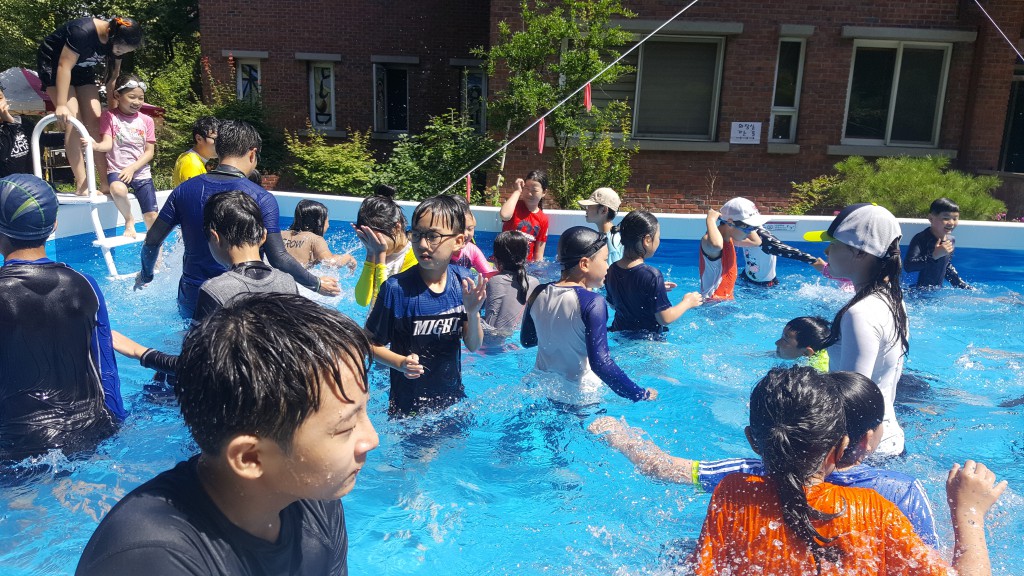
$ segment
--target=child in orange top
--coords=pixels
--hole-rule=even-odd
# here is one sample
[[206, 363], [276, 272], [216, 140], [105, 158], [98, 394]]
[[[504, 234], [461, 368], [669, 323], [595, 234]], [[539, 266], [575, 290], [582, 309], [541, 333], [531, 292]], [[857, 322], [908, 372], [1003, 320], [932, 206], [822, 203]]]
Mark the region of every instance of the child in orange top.
[[736, 248], [760, 246], [761, 238], [755, 231], [756, 227], [761, 225], [768, 219], [760, 215], [749, 200], [742, 198], [734, 198], [724, 204], [721, 212], [709, 208], [706, 219], [707, 233], [701, 238], [699, 264], [701, 295], [705, 300], [732, 300], [735, 283], [737, 277]]
[[[808, 367], [774, 368], [755, 386], [750, 398], [750, 424], [745, 431], [751, 446], [763, 459], [767, 477], [739, 474], [727, 476], [714, 492], [696, 549], [690, 559], [695, 574], [699, 576], [730, 574], [842, 575], [847, 576], [949, 574], [949, 566], [915, 534], [907, 518], [891, 503], [872, 490], [838, 486], [824, 482], [848, 444], [843, 406], [833, 382]], [[956, 463], [949, 472], [946, 486], [955, 536], [953, 567], [961, 574], [986, 575], [991, 573], [984, 529], [984, 516], [1006, 488], [1006, 481], [995, 484], [995, 475], [983, 465], [969, 460], [962, 468]]]
[[548, 190], [548, 179], [545, 171], [535, 170], [529, 173], [524, 181], [521, 177], [515, 181], [516, 188], [498, 211], [503, 224], [502, 231], [516, 230], [525, 234], [531, 238], [528, 256], [528, 262], [539, 262], [543, 260], [546, 244], [549, 221], [547, 216], [543, 211], [542, 201]]

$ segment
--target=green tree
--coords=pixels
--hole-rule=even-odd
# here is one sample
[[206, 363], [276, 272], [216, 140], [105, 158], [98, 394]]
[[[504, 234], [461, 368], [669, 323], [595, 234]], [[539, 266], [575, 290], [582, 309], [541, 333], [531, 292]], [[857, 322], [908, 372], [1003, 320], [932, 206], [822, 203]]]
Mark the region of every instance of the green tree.
[[936, 156], [917, 158], [907, 157], [879, 158], [873, 163], [858, 156], [851, 156], [834, 165], [838, 174], [820, 176], [808, 182], [793, 184], [795, 191], [792, 211], [796, 213], [829, 213], [851, 203], [872, 202], [884, 206], [900, 217], [926, 217], [932, 201], [940, 197], [948, 197], [960, 206], [962, 219], [988, 220], [1005, 211], [1005, 204], [990, 195], [1002, 182], [995, 176], [976, 176], [949, 169], [950, 158]]
[[[450, 110], [445, 114], [432, 117], [423, 131], [415, 135], [401, 137], [385, 162], [379, 165], [373, 182], [391, 185], [397, 189], [399, 199], [418, 200], [438, 194], [483, 158], [492, 153], [497, 147], [496, 142], [477, 133], [456, 110]], [[485, 192], [482, 186], [476, 186], [471, 199], [475, 203], [486, 203]], [[484, 172], [489, 166], [483, 166], [473, 177], [473, 181], [482, 185], [485, 181]], [[465, 187], [456, 185], [453, 193], [464, 193]]]
[[[635, 17], [619, 0], [561, 0], [550, 4], [541, 0], [523, 0], [521, 7], [522, 28], [514, 30], [506, 20], [498, 23], [498, 41], [488, 50], [481, 50], [477, 53], [486, 59], [488, 74], [493, 77], [499, 70], [507, 80], [505, 88], [496, 92], [488, 105], [489, 114], [497, 126], [508, 126], [516, 133], [569, 95], [572, 91], [598, 73], [621, 54], [619, 49], [631, 41], [631, 34], [610, 23], [614, 17]], [[598, 186], [625, 187], [630, 177], [630, 158], [637, 150], [636, 146], [617, 142], [619, 132], [624, 139], [630, 124], [630, 108], [624, 102], [595, 108], [589, 113], [582, 107], [582, 93], [547, 117], [547, 133], [554, 141], [551, 171], [555, 199], [561, 206], [570, 207]], [[593, 86], [596, 91], [600, 84], [611, 83], [633, 69], [618, 63], [596, 79]]]
[[304, 141], [296, 134], [285, 132], [285, 140], [288, 150], [295, 161], [288, 168], [295, 176], [299, 184], [315, 192], [364, 196], [372, 191], [371, 181], [375, 164], [374, 158], [369, 148], [369, 132], [351, 132], [349, 141], [334, 145], [327, 145], [320, 131], [310, 129], [307, 123], [309, 135]]

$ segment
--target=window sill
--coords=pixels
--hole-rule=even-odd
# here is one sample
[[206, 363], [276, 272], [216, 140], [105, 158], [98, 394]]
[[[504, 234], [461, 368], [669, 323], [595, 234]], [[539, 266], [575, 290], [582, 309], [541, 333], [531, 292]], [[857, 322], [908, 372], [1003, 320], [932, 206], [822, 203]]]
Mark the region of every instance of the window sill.
[[407, 136], [409, 132], [405, 131], [400, 132], [372, 132], [369, 137], [373, 140], [390, 141], [395, 141], [399, 140], [403, 136]]
[[298, 132], [300, 136], [309, 136], [313, 132], [319, 132], [324, 138], [338, 138], [340, 139], [347, 138], [347, 131], [343, 130], [335, 130], [319, 129], [309, 130], [303, 129]]
[[920, 147], [910, 147], [875, 145], [829, 145], [827, 149], [827, 155], [838, 156], [890, 157], [901, 156], [918, 157], [933, 156], [943, 156], [953, 159], [957, 158], [958, 150]]
[[767, 153], [772, 154], [798, 154], [800, 151], [800, 145], [793, 143], [767, 143]]
[[[626, 145], [637, 145], [639, 150], [660, 151], [703, 152], [718, 152], [722, 153], [730, 151], [730, 146], [728, 142], [688, 141], [668, 139], [632, 138], [624, 142], [620, 134], [613, 134], [612, 138], [614, 147], [622, 147]], [[545, 141], [545, 147], [554, 147], [554, 138], [547, 137]]]

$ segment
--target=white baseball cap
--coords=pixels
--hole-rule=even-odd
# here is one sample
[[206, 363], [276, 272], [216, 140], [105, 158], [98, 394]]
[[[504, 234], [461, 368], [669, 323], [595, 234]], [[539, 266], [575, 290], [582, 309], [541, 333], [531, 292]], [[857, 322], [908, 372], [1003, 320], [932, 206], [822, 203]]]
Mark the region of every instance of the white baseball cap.
[[604, 206], [614, 211], [618, 211], [621, 201], [619, 196], [616, 191], [608, 187], [602, 187], [595, 190], [588, 199], [578, 201], [578, 204], [582, 206], [599, 205]]
[[742, 222], [748, 226], [757, 227], [764, 225], [770, 217], [761, 215], [753, 202], [748, 199], [741, 197], [736, 197], [725, 203], [720, 211], [721, 218], [735, 222]]
[[819, 242], [835, 240], [879, 258], [885, 257], [894, 241], [902, 237], [902, 232], [896, 217], [884, 207], [869, 203], [861, 203], [847, 206], [839, 212], [827, 230], [804, 233], [804, 240]]

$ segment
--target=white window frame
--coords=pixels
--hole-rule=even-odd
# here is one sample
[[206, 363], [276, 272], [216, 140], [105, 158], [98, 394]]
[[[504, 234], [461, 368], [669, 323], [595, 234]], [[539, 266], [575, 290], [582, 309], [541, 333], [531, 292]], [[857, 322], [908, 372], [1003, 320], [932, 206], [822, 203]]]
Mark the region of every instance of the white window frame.
[[[891, 146], [919, 148], [938, 148], [944, 110], [945, 93], [947, 88], [952, 48], [952, 43], [917, 42], [912, 41], [855, 40], [854, 42], [848, 79], [848, 84], [842, 128], [841, 144], [846, 145]], [[936, 104], [936, 112], [933, 122], [933, 137], [931, 142], [908, 142], [891, 140], [892, 123], [895, 112], [896, 97], [898, 92], [900, 75], [903, 59], [903, 51], [905, 47], [916, 48], [941, 49], [944, 53], [944, 57]], [[897, 52], [892, 86], [887, 115], [884, 139], [848, 138], [846, 132], [849, 110], [853, 76], [858, 48], [895, 48]]]
[[[796, 137], [804, 68], [806, 56], [806, 39], [795, 37], [780, 37], [776, 59], [775, 78], [772, 94], [772, 105], [768, 133], [768, 143], [796, 143]], [[782, 43], [793, 42], [801, 44], [795, 86], [794, 105], [790, 107], [776, 106], [774, 105], [778, 82]], [[773, 139], [775, 121], [777, 116], [788, 116], [792, 118], [790, 125], [790, 133], [787, 139]]]
[[236, 100], [243, 100], [253, 98], [253, 95], [247, 95], [243, 94], [242, 77], [243, 66], [247, 65], [251, 65], [255, 67], [257, 75], [257, 81], [255, 97], [260, 96], [262, 89], [262, 71], [261, 60], [256, 58], [240, 58], [235, 61], [236, 70], [235, 73], [236, 95]]
[[[410, 66], [402, 64], [383, 62], [374, 62], [371, 68], [371, 87], [373, 95], [374, 125], [374, 132], [380, 134], [408, 134], [410, 122], [411, 98], [409, 87], [410, 75]], [[390, 69], [401, 69], [406, 71], [406, 128], [402, 130], [395, 130], [387, 129], [387, 102], [383, 102], [383, 108], [379, 105], [377, 92], [376, 81], [379, 69], [386, 71]], [[387, 89], [385, 86], [384, 95], [386, 99]], [[380, 118], [381, 110], [383, 110], [384, 117]], [[377, 129], [383, 125], [385, 129]]]
[[651, 134], [638, 133], [637, 128], [639, 112], [642, 106], [641, 93], [642, 80], [644, 71], [644, 50], [646, 43], [641, 46], [637, 64], [636, 81], [633, 104], [631, 137], [637, 139], [670, 140], [708, 142], [714, 142], [717, 137], [717, 129], [724, 62], [724, 53], [726, 40], [725, 36], [692, 36], [656, 35], [648, 42], [667, 42], [710, 43], [717, 44], [716, 65], [712, 98], [710, 103], [711, 111], [707, 135], [687, 134], [676, 135], [663, 133]]
[[[311, 128], [314, 129], [324, 131], [336, 129], [336, 114], [335, 103], [336, 97], [335, 76], [333, 62], [325, 61], [313, 61], [309, 63], [308, 79], [309, 81], [309, 115]], [[317, 123], [316, 98], [316, 78], [315, 71], [319, 68], [328, 68], [330, 71], [329, 83], [330, 91], [329, 101], [330, 109], [330, 123]]]

